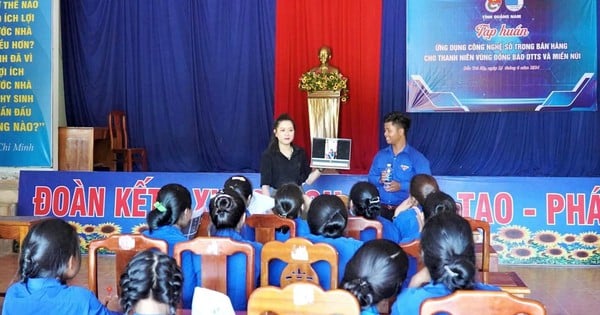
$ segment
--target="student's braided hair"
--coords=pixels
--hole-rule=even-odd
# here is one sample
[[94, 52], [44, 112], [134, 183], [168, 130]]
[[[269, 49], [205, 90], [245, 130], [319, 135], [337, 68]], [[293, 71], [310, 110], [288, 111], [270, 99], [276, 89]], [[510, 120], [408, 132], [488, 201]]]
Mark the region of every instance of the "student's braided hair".
[[120, 302], [125, 315], [135, 310], [135, 306], [138, 301], [151, 297], [154, 301], [169, 305], [170, 315], [174, 315], [181, 296], [183, 277], [180, 269], [173, 258], [161, 252], [150, 250], [138, 252], [128, 264], [125, 271], [120, 278], [121, 297]]
[[78, 272], [81, 261], [80, 253], [79, 238], [77, 233], [73, 226], [63, 220], [55, 218], [51, 218], [42, 221], [32, 226], [25, 238], [23, 242], [19, 259], [19, 280], [25, 283], [31, 278], [55, 278], [64, 284], [74, 275], [66, 275], [70, 268], [69, 263], [70, 259], [74, 259], [72, 268]]

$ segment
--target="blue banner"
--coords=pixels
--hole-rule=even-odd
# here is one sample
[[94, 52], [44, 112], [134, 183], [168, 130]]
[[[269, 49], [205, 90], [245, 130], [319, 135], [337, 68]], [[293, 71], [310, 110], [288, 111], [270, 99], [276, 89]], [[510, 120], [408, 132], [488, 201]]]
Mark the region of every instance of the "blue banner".
[[597, 110], [597, 0], [547, 0], [543, 1], [523, 0], [407, 0], [407, 112], [518, 111], [564, 111]]
[[[461, 206], [463, 215], [490, 222], [492, 230], [492, 242], [501, 263], [530, 264], [567, 264], [600, 265], [600, 178], [529, 178], [507, 177], [458, 177], [436, 176], [441, 189], [453, 196]], [[221, 173], [172, 173], [72, 172], [21, 171], [19, 183], [18, 215], [51, 216], [60, 217], [71, 222], [79, 230], [84, 248], [89, 240], [115, 233], [135, 233], [145, 229], [145, 216], [150, 210], [160, 187], [168, 183], [180, 183], [189, 188], [193, 197], [193, 211], [200, 211], [213, 194], [219, 190], [226, 179], [235, 174]], [[367, 180], [366, 175], [323, 175], [311, 186], [305, 187], [306, 194], [312, 197], [322, 194], [348, 194], [352, 185], [358, 181]], [[256, 190], [259, 190], [260, 174], [246, 173]]]
[[52, 62], [52, 0], [44, 1], [0, 1], [0, 163], [0, 167], [52, 167], [51, 137], [52, 133], [52, 78], [51, 74]]

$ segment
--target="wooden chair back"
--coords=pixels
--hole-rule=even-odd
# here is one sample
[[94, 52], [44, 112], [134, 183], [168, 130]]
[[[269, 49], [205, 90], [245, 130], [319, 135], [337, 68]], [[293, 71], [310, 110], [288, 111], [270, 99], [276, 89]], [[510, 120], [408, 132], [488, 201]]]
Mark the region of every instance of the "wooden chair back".
[[331, 314], [356, 315], [360, 314], [360, 306], [355, 296], [346, 290], [336, 289], [325, 291], [315, 284], [303, 282], [294, 283], [282, 288], [272, 286], [260, 287], [253, 292], [248, 302], [247, 315], [256, 315], [268, 313], [285, 314], [299, 314], [322, 315]]
[[126, 115], [124, 111], [118, 110], [112, 110], [109, 115], [109, 129], [111, 145], [111, 149], [125, 149], [129, 148], [128, 141], [128, 133], [127, 128]]
[[197, 231], [196, 232], [195, 237], [209, 237], [210, 235], [210, 231], [212, 224], [210, 216], [210, 214], [208, 211], [201, 214], [200, 220]]
[[460, 290], [458, 290], [448, 296], [428, 299], [423, 302], [420, 307], [420, 315], [431, 315], [440, 312], [448, 313], [453, 315], [466, 314], [481, 314], [492, 315], [513, 314], [546, 315], [546, 310], [543, 304], [538, 301], [531, 299], [517, 297], [507, 292], [501, 291]]
[[98, 297], [98, 273], [97, 254], [99, 249], [103, 248], [110, 251], [115, 252], [115, 272], [117, 291], [120, 296], [120, 291], [119, 282], [121, 274], [125, 271], [126, 266], [136, 253], [144, 250], [155, 249], [159, 250], [164, 253], [168, 253], [168, 244], [163, 240], [153, 239], [140, 234], [115, 234], [103, 239], [92, 240], [89, 244], [88, 263], [88, 285], [90, 290]]
[[382, 223], [376, 220], [369, 220], [361, 216], [352, 216], [348, 217], [347, 224], [344, 233], [345, 236], [360, 240], [360, 234], [363, 230], [368, 229], [374, 229], [376, 233], [376, 239], [381, 239], [383, 230]]
[[421, 256], [420, 239], [419, 241], [418, 239], [408, 243], [403, 243], [399, 244], [400, 246], [408, 256], [417, 259], [418, 263], [417, 266], [417, 270], [420, 270], [425, 267]]
[[277, 229], [285, 226], [289, 228], [289, 232], [290, 238], [296, 237], [296, 228], [295, 221], [291, 219], [278, 216], [274, 214], [255, 214], [246, 218], [245, 224], [253, 228], [255, 233], [255, 241], [264, 244], [271, 241], [275, 240], [276, 230]]
[[246, 295], [248, 298], [255, 286], [255, 281], [254, 277], [255, 271], [255, 254], [254, 249], [251, 244], [242, 242], [235, 241], [229, 238], [215, 237], [198, 237], [188, 241], [175, 244], [173, 255], [178, 265], [181, 267], [182, 257], [183, 252], [188, 251], [201, 256], [201, 275], [202, 287], [218, 291], [227, 295], [227, 257], [237, 253], [243, 253], [246, 257], [246, 269], [245, 273], [246, 281]]
[[491, 235], [490, 226], [488, 222], [467, 217], [468, 218], [464, 218], [470, 223], [471, 229], [475, 232], [479, 232], [482, 237], [482, 254], [481, 271], [485, 272], [490, 271], [491, 241]]
[[339, 260], [337, 250], [331, 245], [324, 243], [319, 243], [315, 244], [304, 238], [297, 237], [288, 239], [286, 242], [273, 241], [266, 243], [263, 247], [261, 253], [261, 274], [260, 276], [261, 286], [268, 286], [269, 274], [269, 262], [274, 259], [279, 259], [288, 264], [282, 272], [280, 279], [280, 285], [283, 287], [295, 282], [301, 281], [312, 282], [319, 286], [319, 279], [317, 274], [311, 264], [322, 260], [329, 263], [331, 272], [330, 288], [335, 289], [338, 285], [338, 262]]
[[118, 165], [122, 163], [124, 171], [133, 171], [133, 164], [138, 164], [141, 171], [148, 171], [147, 162], [147, 157], [145, 148], [130, 148], [128, 141], [128, 132], [126, 116], [125, 112], [120, 110], [114, 110], [110, 112], [108, 119], [109, 130], [111, 149], [113, 154], [116, 171]]

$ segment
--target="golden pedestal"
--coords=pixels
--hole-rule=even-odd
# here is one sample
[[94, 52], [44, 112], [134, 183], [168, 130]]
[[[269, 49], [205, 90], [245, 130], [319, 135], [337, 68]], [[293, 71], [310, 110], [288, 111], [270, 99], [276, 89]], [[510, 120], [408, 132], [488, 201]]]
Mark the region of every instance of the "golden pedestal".
[[338, 132], [339, 112], [340, 104], [340, 91], [317, 91], [308, 93], [308, 108], [309, 116], [310, 134], [311, 138], [338, 138]]

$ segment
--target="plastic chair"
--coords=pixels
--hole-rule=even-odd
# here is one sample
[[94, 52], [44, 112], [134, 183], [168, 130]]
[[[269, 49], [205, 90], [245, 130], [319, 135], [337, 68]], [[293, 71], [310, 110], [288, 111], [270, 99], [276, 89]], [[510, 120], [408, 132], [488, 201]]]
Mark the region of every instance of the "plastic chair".
[[201, 256], [201, 264], [202, 262], [201, 275], [202, 287], [218, 291], [227, 295], [227, 257], [237, 253], [243, 253], [246, 257], [246, 268], [245, 272], [246, 282], [246, 295], [248, 298], [255, 286], [255, 281], [254, 277], [255, 271], [255, 256], [254, 249], [251, 244], [234, 241], [230, 238], [214, 237], [198, 237], [188, 241], [177, 243], [174, 248], [173, 255], [178, 265], [181, 267], [182, 256], [183, 252], [188, 251]]
[[128, 145], [128, 135], [126, 117], [125, 112], [120, 110], [112, 110], [109, 115], [109, 129], [111, 148], [113, 154], [115, 166], [114, 167], [116, 171], [119, 164], [122, 164], [123, 171], [132, 172], [134, 164], [139, 164], [139, 171], [148, 171], [147, 160], [147, 156], [145, 148], [130, 148]]
[[102, 248], [115, 252], [115, 275], [118, 293], [120, 296], [120, 288], [118, 284], [120, 279], [121, 274], [125, 271], [126, 266], [136, 253], [144, 250], [153, 249], [157, 249], [164, 253], [168, 253], [168, 244], [163, 240], [153, 239], [140, 234], [115, 234], [103, 239], [92, 240], [89, 244], [88, 263], [88, 286], [93, 293], [98, 297], [98, 277], [97, 254], [98, 250]]
[[319, 279], [317, 273], [310, 264], [323, 260], [329, 263], [331, 270], [330, 288], [335, 289], [338, 285], [338, 264], [339, 260], [337, 250], [331, 245], [324, 243], [319, 243], [315, 244], [304, 238], [297, 237], [288, 239], [286, 242], [272, 241], [267, 243], [263, 246], [261, 254], [261, 274], [260, 276], [261, 286], [268, 286], [269, 276], [269, 262], [274, 259], [279, 259], [288, 264], [281, 273], [280, 282], [281, 287], [300, 281], [306, 281], [319, 285]]
[[310, 283], [302, 282], [300, 283], [294, 283], [282, 288], [272, 286], [260, 287], [253, 292], [248, 302], [247, 315], [256, 315], [271, 312], [278, 314], [302, 314], [319, 315], [332, 314], [355, 315], [360, 314], [360, 306], [355, 296], [346, 290], [338, 289], [324, 291], [317, 285]]
[[360, 234], [362, 230], [369, 229], [375, 229], [376, 233], [376, 239], [382, 239], [382, 230], [383, 228], [381, 222], [374, 220], [369, 220], [361, 216], [352, 216], [348, 217], [347, 224], [344, 233], [345, 236], [360, 240]]
[[440, 312], [448, 313], [453, 315], [468, 314], [475, 314], [498, 315], [511, 314], [546, 315], [546, 310], [543, 304], [538, 301], [531, 299], [517, 297], [509, 293], [502, 291], [459, 290], [447, 296], [427, 299], [421, 304], [420, 311], [420, 315], [431, 315]]
[[471, 218], [466, 217], [465, 219], [469, 222], [472, 230], [481, 234], [482, 238], [482, 254], [481, 271], [485, 271], [485, 272], [489, 271], [490, 267], [491, 245], [491, 237], [490, 226], [488, 222]]
[[276, 229], [280, 228], [284, 226], [289, 227], [289, 232], [290, 238], [296, 237], [296, 228], [295, 221], [291, 219], [282, 217], [272, 214], [255, 214], [246, 218], [245, 224], [254, 229], [255, 233], [255, 240], [260, 243], [265, 244], [268, 242], [275, 240]]

